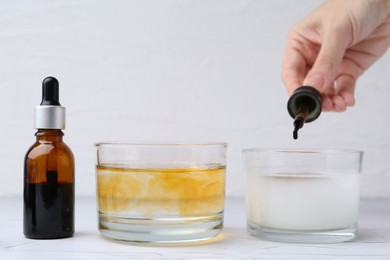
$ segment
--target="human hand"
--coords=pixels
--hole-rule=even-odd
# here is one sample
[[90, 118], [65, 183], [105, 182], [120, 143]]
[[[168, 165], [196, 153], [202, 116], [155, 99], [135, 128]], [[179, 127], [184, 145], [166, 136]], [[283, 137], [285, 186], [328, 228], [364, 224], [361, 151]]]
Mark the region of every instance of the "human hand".
[[390, 0], [328, 0], [291, 29], [288, 36], [282, 68], [282, 78], [290, 96], [299, 86], [312, 86], [318, 89], [322, 94], [322, 106], [324, 111], [344, 111], [355, 104], [354, 91], [357, 78], [371, 65], [385, 53], [390, 43]]

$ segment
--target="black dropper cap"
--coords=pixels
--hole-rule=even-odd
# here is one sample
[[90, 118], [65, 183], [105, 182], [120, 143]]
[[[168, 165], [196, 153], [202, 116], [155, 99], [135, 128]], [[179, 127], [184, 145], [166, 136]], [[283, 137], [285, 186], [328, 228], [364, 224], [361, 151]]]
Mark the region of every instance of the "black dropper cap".
[[40, 105], [35, 107], [35, 111], [34, 128], [39, 129], [65, 129], [65, 107], [60, 106], [59, 97], [59, 83], [57, 79], [53, 77], [48, 77], [43, 80], [42, 85], [42, 100]]
[[313, 121], [317, 119], [320, 115], [322, 110], [322, 99], [321, 95], [319, 91], [313, 87], [307, 86], [302, 86], [295, 90], [292, 96], [289, 98], [287, 106], [288, 111], [291, 117], [294, 118], [294, 125], [293, 138], [296, 139], [298, 138], [298, 130], [303, 127], [304, 123], [308, 123]]
[[39, 105], [49, 105], [60, 106], [59, 99], [59, 83], [57, 79], [53, 77], [48, 77], [43, 80], [42, 85], [42, 101]]

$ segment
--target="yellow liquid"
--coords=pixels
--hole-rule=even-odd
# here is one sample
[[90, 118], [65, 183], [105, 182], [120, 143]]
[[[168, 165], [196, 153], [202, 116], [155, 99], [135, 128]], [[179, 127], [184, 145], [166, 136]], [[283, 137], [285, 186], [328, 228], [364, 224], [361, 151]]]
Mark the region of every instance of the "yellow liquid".
[[223, 212], [224, 204], [225, 182], [225, 167], [203, 168], [183, 168], [161, 169], [137, 169], [121, 168], [111, 165], [107, 166], [97, 166], [97, 185], [99, 210], [101, 213], [114, 214], [138, 214], [145, 217], [150, 217], [156, 214], [176, 214], [181, 217], [189, 217], [209, 215]]

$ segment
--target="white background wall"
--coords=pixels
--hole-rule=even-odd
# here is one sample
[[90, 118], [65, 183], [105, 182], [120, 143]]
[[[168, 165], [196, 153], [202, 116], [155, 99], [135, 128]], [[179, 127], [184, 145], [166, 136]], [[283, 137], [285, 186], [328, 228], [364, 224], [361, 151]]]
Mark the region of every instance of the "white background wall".
[[91, 195], [95, 193], [94, 142], [105, 140], [138, 141], [142, 140], [163, 141], [224, 141], [229, 142], [227, 192], [231, 197], [244, 195], [245, 179], [241, 161], [241, 149], [249, 147], [319, 147], [360, 149], [365, 151], [363, 172], [362, 195], [366, 197], [390, 197], [390, 53], [386, 55], [361, 77], [356, 93], [357, 106], [343, 113], [325, 113], [315, 122], [304, 127], [298, 142], [291, 139], [292, 121], [286, 110], [287, 95], [280, 78], [281, 61], [287, 32], [294, 23], [323, 1], [316, 0], [278, 0], [268, 1], [234, 0], [97, 1], [93, 0], [31, 1], [0, 1], [0, 98], [1, 102], [0, 121], [0, 195], [22, 194], [24, 154], [34, 141], [33, 116], [34, 107], [40, 103], [42, 79], [49, 75], [56, 76], [60, 81], [61, 103], [67, 107], [67, 126], [65, 140], [76, 156], [77, 195]]

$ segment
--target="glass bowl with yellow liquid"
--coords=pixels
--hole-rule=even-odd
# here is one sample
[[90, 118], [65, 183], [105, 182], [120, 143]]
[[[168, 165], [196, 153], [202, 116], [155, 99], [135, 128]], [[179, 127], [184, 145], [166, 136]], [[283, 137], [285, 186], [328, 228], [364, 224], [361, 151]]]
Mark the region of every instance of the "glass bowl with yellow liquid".
[[218, 235], [222, 231], [223, 223], [226, 167], [226, 143], [183, 144], [179, 143], [96, 143], [97, 158], [96, 169], [99, 230], [103, 236], [114, 239], [138, 243], [161, 244], [172, 244], [193, 242], [207, 240]]

